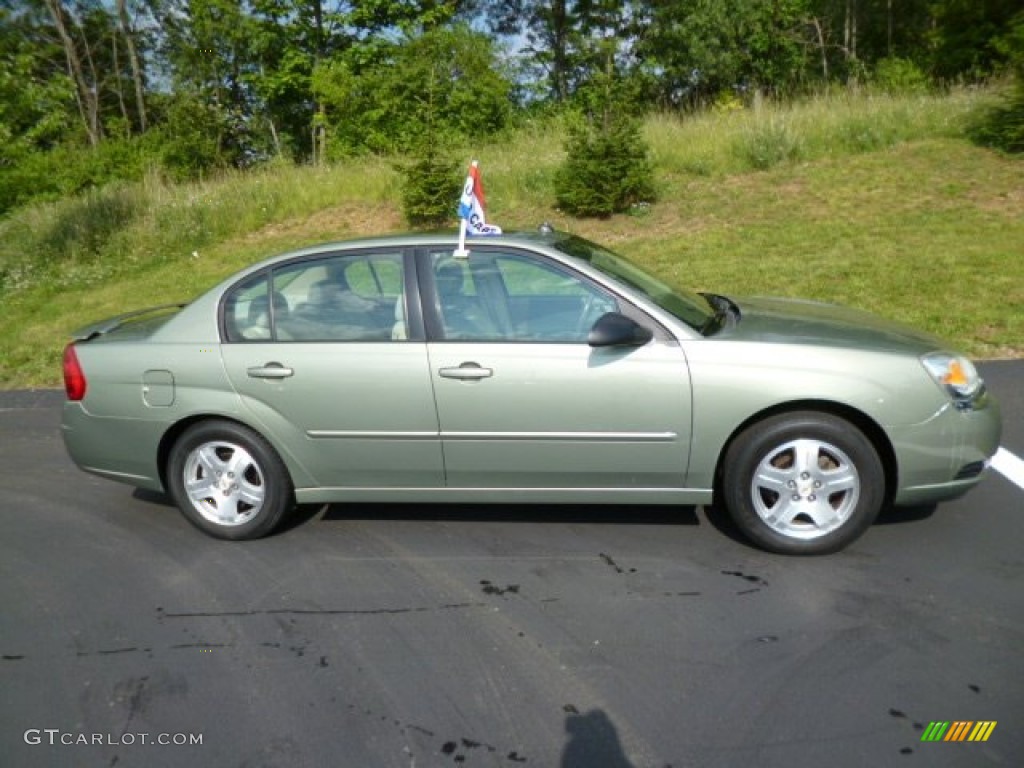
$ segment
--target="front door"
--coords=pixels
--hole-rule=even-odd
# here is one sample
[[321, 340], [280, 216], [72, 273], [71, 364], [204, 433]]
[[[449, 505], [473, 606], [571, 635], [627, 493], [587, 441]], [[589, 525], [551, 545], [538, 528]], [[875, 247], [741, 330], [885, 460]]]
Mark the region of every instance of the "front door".
[[437, 296], [431, 311], [429, 357], [445, 459], [446, 484], [452, 488], [662, 489], [682, 487], [687, 465], [691, 414], [689, 380], [684, 354], [676, 342], [662, 336], [640, 347], [592, 348], [585, 342], [593, 322], [607, 312], [622, 309], [619, 299], [584, 277], [538, 255], [522, 251], [476, 248], [468, 259], [453, 259], [450, 251], [425, 254], [426, 294]]

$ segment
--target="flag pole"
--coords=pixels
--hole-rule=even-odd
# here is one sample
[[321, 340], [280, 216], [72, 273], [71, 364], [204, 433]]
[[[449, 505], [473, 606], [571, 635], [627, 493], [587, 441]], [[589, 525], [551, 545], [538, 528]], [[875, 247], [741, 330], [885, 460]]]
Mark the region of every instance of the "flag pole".
[[[469, 252], [466, 248], [467, 224], [467, 220], [464, 216], [460, 216], [459, 246], [453, 254], [453, 258], [466, 259], [469, 257]], [[466, 182], [473, 183], [468, 180], [473, 179], [472, 169], [478, 167], [478, 161], [472, 159], [469, 177]], [[475, 188], [469, 187], [473, 195], [477, 194]]]
[[459, 242], [458, 247], [453, 254], [453, 257], [463, 259], [468, 259], [469, 253], [465, 246], [467, 227], [467, 223], [465, 219], [460, 218], [460, 225]]

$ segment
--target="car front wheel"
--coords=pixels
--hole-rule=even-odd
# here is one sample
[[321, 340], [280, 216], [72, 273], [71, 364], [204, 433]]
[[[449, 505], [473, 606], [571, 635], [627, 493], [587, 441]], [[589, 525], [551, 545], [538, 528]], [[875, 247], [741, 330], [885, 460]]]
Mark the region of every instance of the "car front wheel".
[[258, 434], [244, 426], [228, 421], [212, 420], [198, 423], [187, 429], [176, 442], [169, 456], [167, 479], [171, 495], [188, 520], [203, 531], [217, 538], [236, 540], [255, 539], [270, 533], [293, 503], [293, 488], [286, 468], [274, 449]]
[[826, 554], [842, 549], [863, 534], [877, 516], [885, 497], [885, 475], [879, 456], [870, 440], [850, 422], [827, 413], [797, 412], [770, 417], [749, 427], [734, 440], [726, 454], [721, 489], [728, 512], [747, 537], [767, 551], [785, 554]]

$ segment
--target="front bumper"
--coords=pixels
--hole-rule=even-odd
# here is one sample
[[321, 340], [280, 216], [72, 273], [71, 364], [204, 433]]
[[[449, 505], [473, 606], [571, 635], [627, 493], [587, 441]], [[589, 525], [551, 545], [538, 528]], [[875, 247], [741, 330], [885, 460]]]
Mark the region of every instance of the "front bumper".
[[1000, 409], [997, 400], [985, 393], [975, 401], [970, 409], [959, 410], [951, 403], [924, 423], [889, 430], [898, 464], [898, 483], [894, 501], [897, 505], [922, 505], [955, 498], [962, 495], [979, 483], [987, 473], [989, 461], [999, 448], [1002, 426]]

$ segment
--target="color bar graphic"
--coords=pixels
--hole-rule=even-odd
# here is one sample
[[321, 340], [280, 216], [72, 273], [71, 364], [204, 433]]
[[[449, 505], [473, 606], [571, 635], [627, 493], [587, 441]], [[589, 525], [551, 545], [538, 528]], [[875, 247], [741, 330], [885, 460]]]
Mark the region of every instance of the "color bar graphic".
[[988, 741], [998, 721], [932, 721], [924, 731], [921, 738], [921, 742], [961, 742], [965, 741], [980, 742]]
[[943, 737], [948, 729], [950, 724], [949, 722], [938, 722], [932, 721], [922, 734], [921, 741], [940, 741]]
[[977, 723], [974, 729], [968, 738], [969, 741], [987, 741], [994, 729], [997, 723], [996, 721], [982, 721]]

